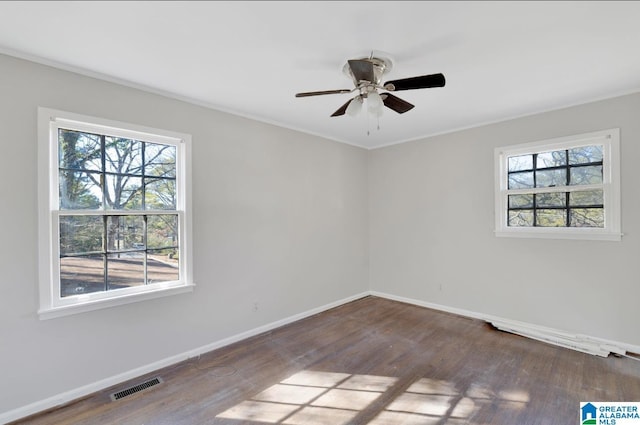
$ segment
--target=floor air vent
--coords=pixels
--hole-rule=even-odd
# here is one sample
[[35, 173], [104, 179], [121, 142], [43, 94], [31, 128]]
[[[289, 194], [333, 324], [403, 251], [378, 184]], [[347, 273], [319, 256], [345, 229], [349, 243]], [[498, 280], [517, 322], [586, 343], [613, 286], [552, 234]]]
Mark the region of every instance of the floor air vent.
[[112, 401], [115, 401], [136, 393], [151, 387], [159, 384], [163, 382], [162, 378], [157, 377], [139, 384], [121, 391], [111, 394]]

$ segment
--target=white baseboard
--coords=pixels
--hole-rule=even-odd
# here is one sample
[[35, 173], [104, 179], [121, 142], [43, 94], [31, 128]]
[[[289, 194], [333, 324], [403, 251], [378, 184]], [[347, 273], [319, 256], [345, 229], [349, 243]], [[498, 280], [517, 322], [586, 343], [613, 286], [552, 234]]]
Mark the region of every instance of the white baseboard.
[[488, 322], [498, 329], [548, 343], [591, 354], [606, 357], [611, 353], [624, 355], [628, 352], [640, 353], [640, 346], [633, 345], [621, 342], [608, 340], [591, 336], [571, 333], [560, 330], [485, 314], [436, 304], [375, 291], [370, 291], [371, 295], [447, 312], [462, 316], [478, 319]]
[[451, 307], [410, 298], [403, 297], [376, 291], [371, 291], [370, 295], [406, 303], [409, 304], [446, 312], [462, 316], [484, 320], [484, 315], [472, 311]]
[[93, 393], [163, 368], [198, 356], [211, 351], [271, 330], [356, 300], [371, 295], [367, 290], [359, 294], [336, 301], [295, 315], [276, 321], [230, 337], [187, 351], [111, 377], [56, 395], [4, 413], [0, 413], [0, 425], [23, 418], [36, 413], [56, 407]]

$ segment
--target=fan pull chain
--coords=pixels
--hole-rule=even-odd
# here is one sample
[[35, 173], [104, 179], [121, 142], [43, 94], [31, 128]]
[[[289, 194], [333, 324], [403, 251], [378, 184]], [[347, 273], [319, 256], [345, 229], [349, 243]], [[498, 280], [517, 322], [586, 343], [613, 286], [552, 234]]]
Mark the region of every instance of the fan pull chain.
[[[370, 117], [371, 116], [367, 115], [367, 136], [370, 136], [370, 129], [371, 125], [370, 121]], [[377, 130], [380, 131], [380, 117], [378, 116], [376, 117], [377, 123]]]

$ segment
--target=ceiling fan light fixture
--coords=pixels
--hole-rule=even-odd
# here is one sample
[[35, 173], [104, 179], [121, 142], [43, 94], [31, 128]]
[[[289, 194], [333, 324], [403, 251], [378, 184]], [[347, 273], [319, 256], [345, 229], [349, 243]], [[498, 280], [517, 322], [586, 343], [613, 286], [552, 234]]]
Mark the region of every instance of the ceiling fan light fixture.
[[368, 111], [374, 115], [380, 116], [382, 112], [384, 104], [382, 99], [380, 95], [374, 90], [369, 92], [367, 96], [367, 101]]
[[363, 104], [363, 100], [362, 96], [355, 96], [349, 104], [346, 110], [346, 113], [350, 116], [354, 117], [359, 114], [362, 108]]

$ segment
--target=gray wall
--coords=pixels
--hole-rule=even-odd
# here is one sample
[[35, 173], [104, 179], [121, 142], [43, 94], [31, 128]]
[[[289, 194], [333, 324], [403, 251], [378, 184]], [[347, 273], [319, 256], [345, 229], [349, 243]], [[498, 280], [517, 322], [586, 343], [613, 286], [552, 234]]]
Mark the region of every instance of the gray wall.
[[[639, 236], [640, 192], [637, 188], [640, 153], [640, 94], [634, 94], [375, 150], [369, 153], [370, 227], [370, 289], [423, 302], [495, 316], [636, 345], [640, 345], [640, 283], [640, 240]], [[548, 139], [616, 127], [621, 128], [621, 200], [623, 241], [617, 242], [499, 238], [494, 236], [494, 147]]]
[[[0, 413], [5, 412], [223, 339], [368, 290], [367, 154], [364, 150], [98, 80], [0, 55], [0, 182], [2, 238], [0, 245]], [[37, 263], [36, 119], [38, 106], [42, 106], [191, 134], [193, 138], [194, 279], [197, 285], [195, 292], [44, 321], [38, 320]], [[259, 303], [258, 312], [252, 312], [254, 301]]]

